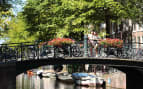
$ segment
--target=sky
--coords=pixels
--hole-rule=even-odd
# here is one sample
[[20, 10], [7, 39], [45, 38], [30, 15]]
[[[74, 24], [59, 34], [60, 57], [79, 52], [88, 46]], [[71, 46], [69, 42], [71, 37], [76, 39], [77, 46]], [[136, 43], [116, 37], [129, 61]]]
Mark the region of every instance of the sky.
[[[16, 8], [13, 8], [13, 12], [16, 16], [18, 12], [22, 11], [22, 8], [24, 4], [20, 5], [19, 4], [15, 4], [14, 7]], [[27, 1], [25, 0], [20, 0], [24, 3]]]
[[0, 45], [1, 44], [5, 41], [1, 39], [0, 41]]

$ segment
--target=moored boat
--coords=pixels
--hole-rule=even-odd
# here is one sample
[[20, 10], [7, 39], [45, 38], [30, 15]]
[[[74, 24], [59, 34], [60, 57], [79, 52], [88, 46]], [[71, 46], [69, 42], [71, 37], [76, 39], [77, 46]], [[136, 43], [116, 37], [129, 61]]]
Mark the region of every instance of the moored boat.
[[68, 83], [73, 83], [73, 80], [71, 74], [65, 73], [61, 73], [56, 75], [57, 80], [60, 80], [61, 82]]
[[57, 75], [53, 72], [45, 72], [47, 73], [42, 73], [42, 74], [43, 77], [47, 77], [52, 78], [56, 76]]
[[53, 72], [44, 72], [46, 73], [43, 72], [39, 74], [40, 77], [44, 77], [51, 78], [55, 78], [56, 74]]
[[44, 70], [40, 69], [36, 71], [36, 75], [38, 75], [44, 72], [42, 71]]
[[105, 82], [103, 78], [98, 76], [97, 78], [96, 76], [96, 86], [105, 86], [104, 83]]
[[34, 73], [33, 74], [32, 70], [28, 70], [27, 73], [29, 75], [33, 75]]
[[72, 75], [73, 81], [74, 79], [75, 84], [79, 85], [90, 86], [102, 86], [103, 84], [104, 79], [100, 77], [98, 77], [95, 75], [91, 75], [87, 73], [73, 73]]

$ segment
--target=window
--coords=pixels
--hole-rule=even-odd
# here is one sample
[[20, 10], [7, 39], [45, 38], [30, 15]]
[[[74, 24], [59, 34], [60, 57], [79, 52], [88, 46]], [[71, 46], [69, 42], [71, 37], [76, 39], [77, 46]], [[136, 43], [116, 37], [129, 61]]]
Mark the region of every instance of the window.
[[[143, 31], [143, 25], [141, 25], [140, 30]], [[142, 42], [143, 42], [143, 41], [142, 40]]]
[[136, 40], [136, 37], [133, 37], [132, 40], [134, 49], [135, 47], [136, 49], [136, 42], [135, 44]]
[[143, 49], [143, 35], [142, 38], [141, 46]]
[[136, 37], [133, 37], [132, 41], [135, 42], [136, 42]]
[[142, 38], [142, 42], [140, 43], [143, 43], [143, 35]]
[[139, 31], [139, 24], [136, 24], [136, 29], [134, 30]]
[[136, 31], [136, 25], [134, 23], [133, 27], [133, 31]]
[[138, 35], [138, 44], [140, 41], [140, 37]]
[[137, 45], [138, 43], [138, 49], [140, 47], [140, 43], [139, 45], [140, 41], [140, 37], [138, 35], [138, 39], [137, 43], [138, 41]]

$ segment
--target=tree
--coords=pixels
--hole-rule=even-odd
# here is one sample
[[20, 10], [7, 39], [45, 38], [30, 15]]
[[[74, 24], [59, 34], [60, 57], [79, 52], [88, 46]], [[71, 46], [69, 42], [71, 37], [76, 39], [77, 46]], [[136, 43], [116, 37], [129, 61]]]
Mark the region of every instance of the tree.
[[11, 6], [12, 5], [8, 3], [8, 0], [0, 0], [0, 37], [1, 35], [0, 39], [2, 37], [4, 32], [7, 30], [8, 30], [7, 27], [9, 23], [9, 17], [12, 16], [12, 11], [10, 10]]
[[0, 9], [0, 38], [4, 36], [3, 35], [8, 29], [7, 28], [10, 21], [10, 17], [14, 16], [13, 15], [11, 11], [12, 10], [6, 10], [6, 11], [2, 9]]
[[29, 27], [27, 30], [28, 31], [32, 34], [37, 34], [38, 38], [38, 39], [47, 40], [48, 40], [54, 37], [58, 37], [69, 36], [78, 39], [80, 38], [81, 33], [88, 32], [88, 28], [86, 27], [90, 24], [94, 24], [93, 25], [105, 22], [106, 24], [106, 32], [109, 34], [111, 34], [110, 27], [111, 22], [116, 22], [117, 20], [120, 24], [123, 18], [124, 19], [140, 19], [141, 14], [142, 12], [140, 8], [136, 6], [134, 6], [135, 1], [139, 2], [138, 3], [142, 2], [139, 0], [125, 0], [127, 1], [119, 0], [71, 0], [35, 0], [28, 0], [26, 6], [25, 4], [24, 10], [22, 13], [25, 18], [27, 23], [28, 23]]
[[[15, 6], [16, 8], [17, 4], [22, 5], [22, 0], [0, 0], [0, 38], [4, 39], [8, 39], [9, 42], [21, 42], [17, 39], [20, 39], [21, 37], [20, 36], [16, 35], [15, 34], [15, 33], [20, 35], [20, 32], [24, 31], [23, 33], [27, 34], [28, 36], [28, 33], [26, 33], [25, 32], [25, 26], [26, 26], [22, 19], [18, 17], [18, 19], [14, 14], [14, 12], [18, 13], [15, 11]], [[24, 39], [27, 37], [23, 38], [22, 39], [23, 42], [24, 40]], [[18, 38], [16, 37], [20, 37], [20, 38]], [[22, 27], [19, 26], [24, 26]]]
[[[121, 37], [125, 40], [123, 41], [127, 40], [131, 42], [132, 42], [132, 36], [133, 26], [135, 23], [142, 24], [143, 19], [142, 21], [143, 13], [143, 1], [141, 0], [115, 0], [121, 3], [124, 8], [123, 8], [126, 13], [125, 16], [121, 16], [123, 17], [117, 20], [119, 21], [115, 22], [119, 24], [120, 31], [122, 32], [122, 36], [124, 37]], [[123, 27], [126, 26], [129, 28], [127, 31], [126, 28]], [[129, 21], [133, 22], [129, 25]]]
[[9, 9], [11, 6], [12, 5], [8, 3], [8, 0], [0, 0], [0, 11], [5, 11], [9, 10]]
[[10, 22], [8, 28], [9, 29], [5, 35], [5, 38], [7, 38], [7, 41], [5, 42], [10, 43], [15, 43], [26, 42], [30, 42], [35, 41], [35, 39], [34, 35], [32, 36], [31, 37], [28, 31], [26, 31], [27, 25], [22, 17], [16, 17], [18, 18], [13, 18]]

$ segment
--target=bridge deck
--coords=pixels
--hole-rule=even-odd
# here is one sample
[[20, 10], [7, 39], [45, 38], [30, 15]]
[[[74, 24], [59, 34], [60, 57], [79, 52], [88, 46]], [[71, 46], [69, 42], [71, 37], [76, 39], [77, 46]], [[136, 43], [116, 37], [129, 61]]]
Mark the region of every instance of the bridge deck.
[[104, 58], [98, 57], [67, 57], [63, 59], [69, 59], [67, 60], [72, 59], [86, 59], [90, 60], [91, 59], [95, 59], [108, 60], [119, 60], [128, 61], [132, 61], [143, 62], [142, 60], [133, 59], [129, 59], [119, 58], [114, 58], [110, 57], [112, 58], [106, 57], [108, 58], [102, 57]]

